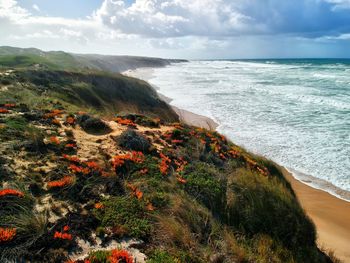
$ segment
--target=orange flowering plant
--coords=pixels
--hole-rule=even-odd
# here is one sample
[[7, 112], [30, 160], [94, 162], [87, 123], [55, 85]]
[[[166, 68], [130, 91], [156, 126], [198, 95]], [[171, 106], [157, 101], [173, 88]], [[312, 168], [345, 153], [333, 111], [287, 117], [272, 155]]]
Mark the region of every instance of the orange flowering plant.
[[13, 189], [3, 189], [1, 190], [0, 191], [0, 197], [10, 196], [23, 197], [24, 197], [24, 193], [20, 191]]
[[134, 128], [138, 126], [131, 120], [129, 119], [124, 119], [120, 117], [118, 117], [113, 120], [116, 122], [124, 126], [134, 127]]
[[9, 242], [9, 241], [13, 240], [16, 235], [16, 231], [17, 232], [15, 228], [4, 228], [0, 227], [0, 244], [5, 242]]
[[97, 204], [96, 202], [94, 206], [95, 208], [96, 209], [103, 209], [104, 207], [103, 203], [99, 202]]
[[4, 104], [4, 107], [7, 108], [12, 108], [16, 107], [16, 104], [10, 103]]
[[133, 257], [125, 250], [119, 249], [115, 249], [111, 251], [111, 254], [109, 258], [110, 263], [132, 263], [134, 262]]
[[65, 154], [63, 154], [62, 157], [67, 160], [71, 162], [79, 164], [81, 161], [77, 156], [72, 156]]
[[131, 163], [136, 163], [140, 164], [144, 162], [145, 158], [145, 157], [142, 152], [131, 151], [133, 152], [125, 154], [115, 156], [112, 161], [112, 165], [116, 172], [120, 171], [121, 168], [125, 168], [125, 165]]
[[70, 116], [69, 115], [66, 119], [65, 123], [73, 126], [74, 124], [75, 126], [76, 120], [74, 117]]
[[54, 235], [54, 239], [70, 240], [74, 239], [73, 238], [72, 234], [68, 233], [67, 233], [70, 229], [71, 228], [67, 225], [65, 225], [62, 232], [58, 231], [55, 231]]
[[54, 188], [62, 188], [73, 184], [74, 182], [74, 176], [66, 176], [62, 178], [63, 179], [52, 181], [47, 183], [47, 185], [49, 189]]
[[64, 111], [63, 110], [55, 109], [56, 110], [52, 110], [48, 113], [44, 114], [44, 116], [42, 116], [46, 119], [49, 119], [57, 117], [61, 117]]
[[9, 113], [9, 110], [4, 108], [0, 108], [0, 113], [5, 114]]
[[135, 186], [131, 184], [126, 185], [132, 190], [132, 194], [138, 199], [140, 199], [138, 200], [142, 199], [143, 195], [143, 192], [141, 191]]
[[160, 161], [159, 167], [161, 174], [166, 175], [168, 174], [170, 166], [171, 160], [171, 159], [162, 153], [160, 153], [161, 163]]
[[50, 138], [50, 142], [55, 145], [60, 145], [60, 140], [55, 136], [51, 136]]

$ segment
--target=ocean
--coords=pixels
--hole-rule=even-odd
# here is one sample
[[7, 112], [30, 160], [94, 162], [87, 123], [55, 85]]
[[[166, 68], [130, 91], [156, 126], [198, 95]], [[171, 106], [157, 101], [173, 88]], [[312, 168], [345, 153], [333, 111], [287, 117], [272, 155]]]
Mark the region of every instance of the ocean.
[[159, 92], [172, 99], [171, 104], [198, 114], [207, 116], [213, 119], [219, 124], [218, 131], [225, 135], [235, 143], [253, 152], [271, 159], [282, 165], [292, 172], [296, 178], [316, 188], [322, 189], [346, 200], [350, 201], [350, 60], [316, 59], [301, 59], [297, 60], [230, 60], [208, 61], [191, 61], [187, 63], [176, 63], [164, 68], [155, 69], [152, 78], [148, 81], [159, 88]]

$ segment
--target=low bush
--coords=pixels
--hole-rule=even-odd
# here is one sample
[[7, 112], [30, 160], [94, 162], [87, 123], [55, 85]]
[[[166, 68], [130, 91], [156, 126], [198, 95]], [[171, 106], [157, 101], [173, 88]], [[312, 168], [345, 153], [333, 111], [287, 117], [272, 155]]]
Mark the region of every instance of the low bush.
[[0, 190], [2, 194], [0, 197], [0, 227], [14, 229], [15, 233], [14, 237], [8, 242], [0, 244], [0, 262], [11, 262], [16, 260], [27, 253], [27, 251], [47, 230], [47, 220], [45, 215], [37, 213], [34, 209], [34, 199], [20, 187], [12, 186], [12, 189], [4, 189]]
[[185, 179], [188, 181], [185, 185], [185, 190], [191, 195], [201, 202], [210, 209], [215, 212], [219, 212], [225, 209], [224, 205], [225, 203], [226, 187], [226, 183], [224, 178], [218, 170], [212, 165], [200, 162], [197, 162], [187, 166], [185, 170]]
[[81, 126], [83, 130], [89, 133], [98, 134], [106, 134], [112, 131], [108, 124], [105, 123], [105, 122], [98, 118], [92, 117], [86, 114], [83, 115], [80, 115], [77, 119], [77, 123]]
[[120, 197], [113, 197], [109, 200], [102, 202], [105, 208], [101, 209], [95, 209], [95, 214], [97, 218], [101, 221], [101, 226], [106, 227], [116, 227], [125, 229], [126, 235], [130, 237], [141, 238], [146, 239], [149, 234], [151, 229], [151, 225], [149, 219], [147, 219], [146, 213], [144, 208], [144, 204], [135, 198], [131, 197], [124, 196]]
[[148, 153], [152, 144], [149, 141], [145, 136], [138, 132], [132, 129], [128, 129], [122, 133], [117, 139], [118, 145], [128, 150], [139, 151], [143, 152], [144, 153]]
[[163, 250], [158, 249], [154, 251], [153, 251], [151, 255], [147, 261], [145, 262], [150, 263], [177, 263], [178, 261], [178, 260], [173, 258], [169, 253]]
[[231, 203], [228, 203], [227, 211], [228, 215], [228, 221], [227, 223], [250, 235], [259, 233], [270, 235], [273, 239], [281, 241], [284, 246], [291, 249], [295, 249], [301, 246], [308, 247], [314, 244], [316, 237], [315, 229], [313, 224], [308, 218], [291, 192], [276, 178], [268, 178], [243, 169], [239, 169], [233, 180], [233, 184], [229, 186], [234, 193], [234, 197]]
[[120, 117], [131, 120], [135, 123], [139, 125], [152, 128], [156, 128], [160, 127], [161, 120], [157, 118], [151, 118], [147, 116], [138, 114], [128, 114], [124, 115], [121, 115]]

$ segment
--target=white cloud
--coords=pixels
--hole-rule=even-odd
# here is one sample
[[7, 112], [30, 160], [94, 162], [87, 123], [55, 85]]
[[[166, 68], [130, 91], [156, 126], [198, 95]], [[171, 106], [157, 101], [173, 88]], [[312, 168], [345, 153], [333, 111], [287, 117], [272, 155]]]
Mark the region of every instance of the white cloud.
[[173, 37], [193, 35], [204, 36], [230, 35], [251, 32], [255, 32], [261, 29], [249, 16], [244, 15], [236, 10], [235, 6], [226, 0], [176, 0], [172, 1], [164, 0], [137, 0], [130, 6], [126, 6], [123, 1], [105, 0], [100, 8], [95, 12], [94, 17], [106, 25], [121, 32], [153, 37]]
[[[20, 6], [20, 1], [12, 0], [0, 0], [0, 33], [1, 45], [32, 46], [45, 49], [64, 49], [77, 52], [111, 53], [143, 55], [147, 54], [165, 56], [173, 56], [178, 53], [193, 57], [208, 56], [229, 56], [233, 54], [237, 56], [244, 52], [257, 55], [259, 50], [270, 50], [270, 54], [274, 55], [275, 50], [284, 50], [288, 44], [280, 39], [296, 40], [303, 39], [306, 44], [319, 41], [323, 38], [324, 42], [348, 40], [350, 30], [350, 17], [347, 12], [350, 7], [350, 0], [192, 0], [138, 0], [128, 5], [126, 1], [114, 0], [104, 0], [100, 7], [84, 19], [46, 16], [41, 15], [39, 6], [34, 5], [28, 10]], [[279, 38], [279, 43], [274, 41]]]
[[40, 12], [40, 7], [39, 9], [38, 5], [34, 4], [33, 3], [32, 8], [38, 12]]
[[[35, 15], [31, 13], [27, 10], [19, 6], [18, 2], [14, 0], [0, 0], [0, 38], [4, 41], [9, 40], [10, 44], [13, 40], [29, 41], [42, 39], [44, 43], [52, 42], [53, 39], [60, 39], [63, 41], [75, 42], [81, 44], [86, 44], [89, 42], [99, 41], [101, 36], [103, 35], [105, 40], [108, 35], [109, 39], [114, 39], [118, 37], [118, 33], [106, 27], [94, 18], [78, 19], [71, 19], [60, 17], [55, 17]], [[34, 9], [40, 10], [39, 8], [35, 8], [33, 4]]]
[[350, 0], [326, 0], [324, 1], [332, 4], [334, 4], [333, 10], [337, 10], [346, 9], [350, 9]]
[[18, 6], [17, 1], [13, 0], [0, 0], [0, 19], [8, 19], [12, 21], [20, 20], [30, 15], [30, 13], [25, 9]]
[[345, 34], [341, 34], [333, 36], [329, 35], [331, 36], [323, 36], [319, 38], [316, 39], [316, 41], [324, 42], [333, 41], [333, 42], [336, 41], [349, 41], [350, 39], [350, 33], [343, 33]]

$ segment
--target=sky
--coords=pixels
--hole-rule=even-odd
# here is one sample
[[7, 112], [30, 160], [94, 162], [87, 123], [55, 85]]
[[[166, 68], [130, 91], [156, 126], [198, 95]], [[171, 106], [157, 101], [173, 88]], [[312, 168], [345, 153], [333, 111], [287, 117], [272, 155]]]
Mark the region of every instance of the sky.
[[56, 50], [79, 53], [152, 56], [172, 58], [201, 59], [269, 58], [315, 58], [319, 57], [350, 58], [350, 0], [123, 0], [61, 0], [57, 1], [47, 0], [0, 0], [0, 45], [23, 47], [36, 47], [47, 51]]

